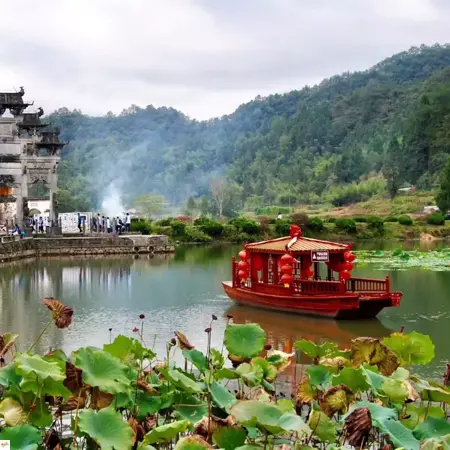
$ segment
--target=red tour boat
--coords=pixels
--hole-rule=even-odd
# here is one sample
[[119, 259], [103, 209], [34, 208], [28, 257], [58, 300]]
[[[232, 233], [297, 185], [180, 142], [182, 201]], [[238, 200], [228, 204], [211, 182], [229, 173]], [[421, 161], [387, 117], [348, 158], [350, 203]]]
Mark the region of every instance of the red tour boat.
[[[384, 307], [399, 306], [402, 296], [402, 292], [392, 292], [389, 277], [384, 280], [352, 277], [353, 262], [356, 258], [351, 245], [320, 240], [303, 237], [300, 227], [293, 225], [290, 231], [290, 236], [246, 245], [239, 255], [239, 263], [233, 256], [232, 263], [232, 282], [222, 282], [226, 293], [231, 299], [240, 304], [265, 308], [281, 311], [340, 319], [374, 318]], [[326, 270], [326, 276], [321, 276]]]

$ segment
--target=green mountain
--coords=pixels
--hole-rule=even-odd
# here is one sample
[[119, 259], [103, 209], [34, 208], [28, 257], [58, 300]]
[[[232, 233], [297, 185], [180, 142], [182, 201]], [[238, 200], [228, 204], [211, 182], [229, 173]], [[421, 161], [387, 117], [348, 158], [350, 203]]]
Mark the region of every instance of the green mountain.
[[71, 142], [63, 151], [63, 160], [60, 166], [60, 184], [59, 199], [61, 210], [90, 209], [97, 207], [104, 193], [114, 187], [131, 203], [135, 196], [144, 193], [163, 194], [171, 204], [183, 204], [189, 196], [198, 197], [208, 195], [211, 177], [220, 174], [241, 186], [246, 198], [265, 204], [282, 204], [331, 200], [336, 205], [359, 200], [373, 194], [387, 191], [394, 193], [401, 184], [411, 183], [425, 189], [431, 189], [443, 164], [450, 153], [450, 44], [415, 47], [387, 59], [366, 71], [337, 75], [315, 86], [281, 95], [259, 97], [241, 106], [232, 114], [207, 121], [192, 120], [176, 109], [132, 106], [117, 116], [110, 113], [103, 117], [92, 117], [63, 108], [50, 115], [51, 123], [61, 128], [63, 138]]

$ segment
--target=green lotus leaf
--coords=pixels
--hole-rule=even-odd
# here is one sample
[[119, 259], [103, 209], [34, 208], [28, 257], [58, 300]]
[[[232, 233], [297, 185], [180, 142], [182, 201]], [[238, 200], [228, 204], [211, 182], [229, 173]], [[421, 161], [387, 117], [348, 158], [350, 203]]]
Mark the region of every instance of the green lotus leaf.
[[309, 377], [311, 386], [314, 387], [320, 386], [324, 390], [331, 386], [332, 377], [332, 373], [326, 367], [317, 365], [313, 365], [309, 367], [306, 371]]
[[420, 441], [431, 438], [436, 438], [448, 435], [450, 435], [450, 425], [449, 421], [445, 418], [439, 418], [428, 416], [425, 420], [414, 429], [413, 434], [416, 439]]
[[344, 385], [350, 388], [354, 393], [363, 392], [367, 391], [370, 387], [366, 375], [361, 368], [357, 369], [346, 367], [340, 371], [338, 375], [333, 376], [332, 381], [332, 386]]
[[154, 443], [163, 442], [168, 442], [175, 438], [178, 434], [186, 431], [190, 423], [186, 420], [180, 420], [164, 425], [155, 428], [145, 435], [143, 443], [145, 445], [149, 445]]
[[9, 388], [12, 386], [18, 387], [22, 379], [22, 377], [16, 373], [17, 365], [15, 362], [13, 362], [0, 369], [0, 385]]
[[73, 395], [69, 389], [65, 386], [62, 381], [56, 381], [52, 378], [48, 378], [43, 381], [38, 381], [33, 374], [29, 374], [23, 378], [20, 384], [20, 388], [23, 392], [27, 392], [40, 393], [40, 395], [48, 395], [57, 396], [61, 397], [68, 398]]
[[38, 398], [35, 403], [35, 408], [30, 412], [29, 417], [31, 424], [37, 427], [42, 428], [49, 427], [53, 423], [54, 419], [49, 405], [45, 402], [43, 398]]
[[207, 441], [204, 440], [202, 436], [196, 435], [189, 435], [191, 436], [186, 436], [180, 439], [175, 446], [175, 450], [203, 450], [211, 448]]
[[43, 357], [44, 360], [51, 362], [67, 362], [68, 358], [64, 351], [58, 349], [58, 350], [53, 351]]
[[403, 382], [392, 378], [393, 377], [388, 377], [383, 383], [381, 387], [381, 391], [391, 399], [394, 404], [403, 404], [407, 398], [409, 393], [406, 387]]
[[420, 364], [429, 364], [435, 356], [435, 347], [429, 336], [418, 333], [414, 331], [408, 334], [398, 333], [393, 333], [390, 337], [384, 338], [383, 342], [388, 348], [392, 350], [399, 360], [401, 364], [405, 365]]
[[222, 449], [227, 450], [233, 450], [244, 445], [247, 435], [246, 431], [242, 428], [237, 426], [231, 426], [229, 427], [223, 427], [214, 432], [212, 438], [215, 445]]
[[200, 351], [196, 349], [192, 349], [190, 350], [184, 349], [182, 352], [183, 357], [188, 361], [192, 363], [196, 368], [203, 372], [208, 368], [208, 362], [206, 356]]
[[162, 404], [162, 398], [159, 396], [154, 396], [147, 392], [139, 391], [136, 396], [137, 416], [140, 420], [144, 418], [149, 414], [155, 414], [161, 410]]
[[335, 442], [337, 434], [337, 425], [314, 403], [313, 408], [310, 414], [308, 424], [309, 428], [313, 430], [313, 434], [321, 440], [327, 442]]
[[0, 414], [4, 419], [5, 423], [9, 426], [14, 427], [28, 423], [28, 415], [24, 410], [22, 405], [14, 399], [10, 398], [5, 398], [0, 404]]
[[128, 423], [124, 421], [122, 415], [110, 407], [99, 410], [98, 412], [90, 409], [82, 410], [79, 414], [79, 420], [78, 424], [80, 431], [88, 435], [100, 446], [102, 450], [111, 450], [118, 449], [129, 450], [132, 446], [132, 440], [134, 433], [132, 429]]
[[291, 432], [295, 432], [301, 435], [303, 434], [308, 435], [311, 433], [311, 429], [304, 421], [301, 417], [293, 413], [285, 413], [279, 418], [278, 424], [284, 431]]
[[113, 356], [119, 359], [123, 362], [131, 362], [135, 360], [140, 360], [146, 358], [152, 359], [156, 356], [151, 350], [144, 348], [140, 342], [136, 339], [127, 337], [119, 334], [111, 344], [107, 344], [103, 346], [103, 350]]
[[448, 435], [438, 438], [432, 438], [424, 440], [420, 445], [420, 450], [450, 450], [450, 435]]
[[264, 446], [256, 444], [247, 444], [240, 447], [237, 447], [236, 450], [259, 450], [264, 449]]
[[419, 379], [416, 377], [411, 377], [411, 380], [413, 380], [420, 394], [422, 400], [441, 403], [441, 402], [450, 403], [450, 390], [448, 387], [433, 381], [428, 381]]
[[445, 418], [445, 413], [441, 407], [432, 405], [428, 406], [419, 406], [412, 403], [408, 403], [404, 415], [404, 416], [408, 418], [402, 419], [402, 423], [409, 429], [413, 429], [421, 423], [428, 417], [433, 417], [442, 419]]
[[174, 400], [175, 405], [174, 406], [176, 412], [180, 419], [188, 420], [189, 422], [194, 423], [198, 422], [204, 417], [208, 415], [208, 408], [204, 401], [200, 400], [194, 396], [186, 393], [177, 392], [175, 395]]
[[243, 363], [236, 369], [236, 373], [240, 375], [244, 380], [247, 385], [251, 387], [260, 385], [263, 380], [264, 374], [263, 369], [259, 366], [252, 366], [248, 363]]
[[41, 442], [42, 438], [40, 431], [36, 428], [30, 425], [21, 425], [19, 426], [10, 427], [3, 429], [0, 433], [0, 440], [5, 440], [10, 441], [10, 446], [11, 450], [36, 450]]
[[75, 353], [75, 366], [82, 370], [82, 378], [85, 383], [93, 387], [99, 387], [100, 390], [107, 393], [116, 394], [121, 392], [127, 389], [131, 383], [127, 375], [128, 367], [119, 360], [108, 353], [104, 351], [90, 347], [82, 348]]
[[160, 371], [168, 381], [169, 381], [175, 386], [183, 390], [188, 393], [198, 393], [202, 392], [201, 385], [192, 379], [190, 378], [180, 371], [176, 369], [163, 369]]
[[368, 408], [370, 412], [372, 419], [373, 424], [376, 426], [382, 422], [392, 419], [394, 420], [397, 418], [397, 414], [396, 410], [378, 405], [378, 404], [366, 401], [361, 401], [354, 404], [349, 412], [343, 418], [345, 419], [350, 413], [356, 409], [361, 408]]
[[389, 419], [383, 419], [377, 423], [377, 428], [384, 434], [388, 434], [390, 439], [394, 445], [398, 448], [402, 448], [410, 450], [419, 450], [419, 446], [420, 442], [416, 439], [411, 430], [406, 427], [394, 417]]
[[227, 412], [228, 412], [233, 405], [237, 403], [236, 397], [228, 391], [228, 389], [221, 384], [216, 382], [210, 383], [209, 390], [213, 400], [216, 405]]
[[267, 380], [269, 382], [273, 382], [276, 378], [278, 373], [277, 369], [273, 366], [265, 359], [260, 357], [256, 357], [251, 360], [250, 364], [253, 368], [258, 367], [262, 368], [263, 374], [263, 378]]
[[376, 367], [365, 365], [361, 369], [366, 377], [368, 383], [369, 383], [370, 387], [375, 394], [380, 394], [381, 388], [387, 377], [384, 376], [378, 373]]
[[263, 349], [266, 342], [266, 333], [258, 324], [236, 324], [228, 325], [225, 331], [224, 342], [227, 349], [230, 353], [239, 357], [252, 358], [260, 354]]
[[30, 374], [41, 381], [50, 378], [55, 381], [63, 381], [65, 378], [65, 364], [61, 362], [52, 362], [44, 360], [40, 355], [31, 355], [24, 353], [16, 355], [15, 361], [17, 365], [16, 368], [16, 373], [25, 377]]
[[234, 370], [225, 367], [218, 370], [214, 373], [214, 378], [218, 381], [225, 379], [231, 380], [232, 379], [239, 379], [240, 377], [239, 373]]
[[230, 413], [238, 422], [244, 425], [255, 426], [264, 428], [268, 431], [275, 434], [283, 430], [279, 426], [278, 421], [283, 414], [279, 408], [276, 405], [255, 400], [244, 400], [238, 402], [231, 408]]
[[210, 352], [210, 358], [212, 366], [216, 369], [220, 369], [224, 366], [225, 360], [225, 359], [221, 352], [220, 352], [216, 349], [211, 349]]
[[288, 399], [279, 399], [277, 403], [278, 408], [280, 409], [282, 413], [295, 413], [295, 410], [293, 401]]
[[320, 345], [318, 345], [313, 342], [309, 340], [302, 339], [302, 340], [295, 342], [294, 347], [304, 353], [311, 358], [318, 358], [326, 356], [329, 357], [338, 356], [339, 350], [337, 344], [332, 342], [326, 342]]

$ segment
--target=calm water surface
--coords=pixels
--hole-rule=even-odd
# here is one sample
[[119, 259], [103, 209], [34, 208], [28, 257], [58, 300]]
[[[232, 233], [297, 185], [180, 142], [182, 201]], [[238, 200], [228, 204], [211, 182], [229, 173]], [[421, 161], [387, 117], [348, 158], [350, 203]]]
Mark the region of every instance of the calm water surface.
[[[234, 306], [222, 292], [221, 281], [231, 279], [230, 259], [241, 247], [209, 246], [180, 248], [175, 255], [135, 258], [129, 257], [75, 260], [71, 259], [41, 259], [0, 267], [0, 330], [20, 333], [20, 348], [24, 349], [33, 342], [49, 319], [49, 311], [39, 302], [42, 298], [52, 296], [75, 308], [74, 323], [66, 330], [50, 329], [42, 340], [39, 351], [43, 352], [59, 346], [68, 352], [85, 345], [99, 346], [110, 341], [109, 327], [113, 336], [121, 333], [132, 336], [133, 330], [139, 323], [139, 314], [146, 314], [144, 336], [147, 345], [154, 346], [160, 352], [164, 352], [165, 342], [172, 338], [175, 330], [181, 331], [200, 349], [206, 347], [204, 329], [208, 327], [213, 313], [220, 317], [213, 327], [213, 344], [220, 347], [227, 314], [232, 314], [235, 322], [255, 321], [267, 331], [271, 343], [281, 349], [290, 350], [294, 341], [303, 337], [315, 340], [331, 339], [344, 346], [353, 338], [361, 335], [381, 337], [404, 326], [407, 332], [414, 330], [431, 336], [436, 346], [436, 358], [429, 369], [417, 368], [424, 375], [440, 377], [449, 358], [450, 326], [450, 272], [436, 272], [417, 269], [405, 271], [380, 272], [373, 266], [356, 267], [355, 276], [383, 278], [388, 273], [391, 277], [393, 289], [403, 291], [404, 295], [401, 307], [384, 310], [376, 320], [366, 321], [338, 322], [325, 319], [314, 319], [251, 308]], [[390, 244], [372, 243], [372, 249], [378, 249]], [[370, 248], [367, 244], [356, 248]]]

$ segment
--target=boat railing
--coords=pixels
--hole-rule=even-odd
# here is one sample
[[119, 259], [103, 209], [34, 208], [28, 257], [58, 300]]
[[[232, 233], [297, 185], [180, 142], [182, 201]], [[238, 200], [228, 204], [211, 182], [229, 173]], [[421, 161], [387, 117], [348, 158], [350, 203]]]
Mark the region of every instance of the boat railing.
[[340, 293], [345, 292], [345, 284], [339, 281], [331, 281], [309, 280], [294, 280], [293, 285], [294, 293], [303, 294], [317, 294], [336, 293]]
[[387, 276], [385, 280], [374, 279], [358, 278], [352, 278], [346, 282], [346, 290], [350, 292], [373, 293], [390, 293], [390, 280]]

